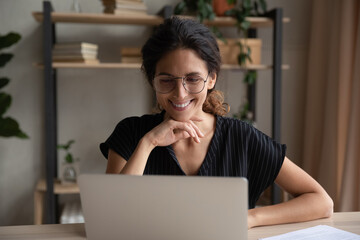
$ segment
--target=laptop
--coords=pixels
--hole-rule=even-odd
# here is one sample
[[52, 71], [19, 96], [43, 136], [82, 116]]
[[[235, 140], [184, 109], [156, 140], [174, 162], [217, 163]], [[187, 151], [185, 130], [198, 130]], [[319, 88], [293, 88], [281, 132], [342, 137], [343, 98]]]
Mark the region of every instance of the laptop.
[[173, 176], [138, 176], [106, 174], [85, 174], [78, 177], [83, 214], [84, 214], [86, 235], [89, 240], [107, 239], [136, 240], [186, 240], [197, 239], [211, 240], [230, 239], [243, 240], [247, 239], [248, 185], [246, 178], [231, 177]]

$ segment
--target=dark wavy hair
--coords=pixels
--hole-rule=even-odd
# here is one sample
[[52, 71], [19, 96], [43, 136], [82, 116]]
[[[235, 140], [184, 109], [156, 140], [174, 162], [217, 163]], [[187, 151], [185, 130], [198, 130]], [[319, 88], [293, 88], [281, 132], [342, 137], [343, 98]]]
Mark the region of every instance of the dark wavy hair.
[[[210, 30], [205, 26], [193, 20], [174, 16], [165, 20], [163, 24], [160, 24], [144, 45], [142, 49], [142, 54], [143, 62], [141, 68], [151, 86], [153, 86], [153, 79], [155, 75], [156, 66], [159, 60], [167, 53], [180, 48], [185, 49], [193, 49], [201, 59], [205, 62], [210, 73], [214, 73], [218, 76], [220, 70], [221, 60], [219, 49], [216, 40]], [[203, 105], [203, 110], [206, 112], [223, 116], [229, 111], [229, 105], [224, 102], [224, 98], [222, 92], [212, 89], [208, 90], [207, 97]]]

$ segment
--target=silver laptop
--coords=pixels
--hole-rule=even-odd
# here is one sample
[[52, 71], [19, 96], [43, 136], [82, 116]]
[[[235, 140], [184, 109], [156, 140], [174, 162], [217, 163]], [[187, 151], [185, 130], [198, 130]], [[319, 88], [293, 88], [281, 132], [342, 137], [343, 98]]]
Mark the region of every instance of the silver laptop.
[[85, 222], [85, 227], [87, 239], [92, 240], [106, 239], [137, 240], [189, 240], [194, 239], [215, 240], [230, 239], [243, 240], [247, 239], [247, 226], [248, 192], [246, 178], [222, 177], [174, 176], [139, 176], [94, 174], [80, 175], [78, 180], [80, 189], [81, 200]]

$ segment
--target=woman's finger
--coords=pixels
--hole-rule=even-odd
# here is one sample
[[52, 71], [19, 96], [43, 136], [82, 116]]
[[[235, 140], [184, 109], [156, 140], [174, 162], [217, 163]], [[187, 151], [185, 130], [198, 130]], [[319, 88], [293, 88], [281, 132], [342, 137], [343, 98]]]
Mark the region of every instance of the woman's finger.
[[197, 125], [191, 120], [189, 120], [190, 123], [194, 129], [197, 133], [198, 136], [203, 137], [204, 137], [204, 135]]

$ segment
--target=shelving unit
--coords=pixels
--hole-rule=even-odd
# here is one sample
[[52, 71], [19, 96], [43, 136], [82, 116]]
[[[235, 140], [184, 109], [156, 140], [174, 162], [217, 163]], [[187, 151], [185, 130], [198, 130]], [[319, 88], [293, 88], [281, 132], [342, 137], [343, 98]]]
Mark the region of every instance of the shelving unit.
[[[64, 63], [56, 62], [58, 63], [53, 63], [52, 66], [54, 69], [59, 68], [88, 68], [92, 69], [96, 68], [100, 69], [104, 68], [105, 69], [140, 69], [141, 65], [142, 64], [136, 63], [98, 63], [93, 64], [75, 63]], [[251, 65], [245, 66], [247, 67], [236, 65], [224, 64], [220, 67], [225, 70], [246, 70], [244, 69], [251, 70], [268, 70], [272, 69], [272, 65]], [[289, 65], [282, 65], [282, 69], [284, 70], [289, 69]], [[35, 66], [40, 68], [44, 68], [44, 64], [35, 64]]]
[[[162, 17], [153, 15], [141, 16], [126, 16], [106, 14], [84, 13], [64, 13], [54, 12], [50, 2], [44, 0], [43, 5], [43, 12], [34, 12], [33, 17], [39, 22], [43, 23], [43, 63], [35, 65], [44, 69], [45, 91], [45, 123], [46, 133], [45, 138], [46, 146], [46, 189], [46, 223], [52, 224], [57, 222], [57, 207], [56, 184], [57, 162], [57, 112], [56, 91], [57, 69], [69, 68], [90, 69], [98, 68], [119, 69], [139, 69], [141, 64], [115, 63], [83, 64], [77, 63], [52, 63], [52, 48], [56, 41], [56, 34], [55, 23], [62, 23], [110, 24], [144, 25], [149, 26], [155, 26], [163, 22], [164, 18], [169, 16]], [[273, 66], [261, 65], [250, 65], [245, 69], [252, 70], [259, 70], [272, 69], [273, 87], [273, 105], [272, 128], [272, 136], [275, 140], [280, 142], [281, 91], [281, 73], [282, 69], [288, 69], [289, 65], [282, 65], [281, 53], [282, 37], [282, 24], [291, 21], [287, 18], [283, 18], [282, 9], [276, 9], [271, 11], [264, 17], [254, 17], [248, 18], [253, 29], [263, 27], [273, 27]], [[235, 25], [235, 19], [228, 17], [218, 17], [211, 21], [204, 21], [207, 26], [232, 27]], [[281, 198], [281, 191], [275, 187], [272, 196], [272, 203], [280, 202]], [[236, 69], [241, 70], [245, 68], [236, 65], [223, 65], [222, 69]], [[250, 90], [251, 98], [254, 98], [254, 87]], [[252, 30], [252, 37], [256, 36], [256, 30]]]

